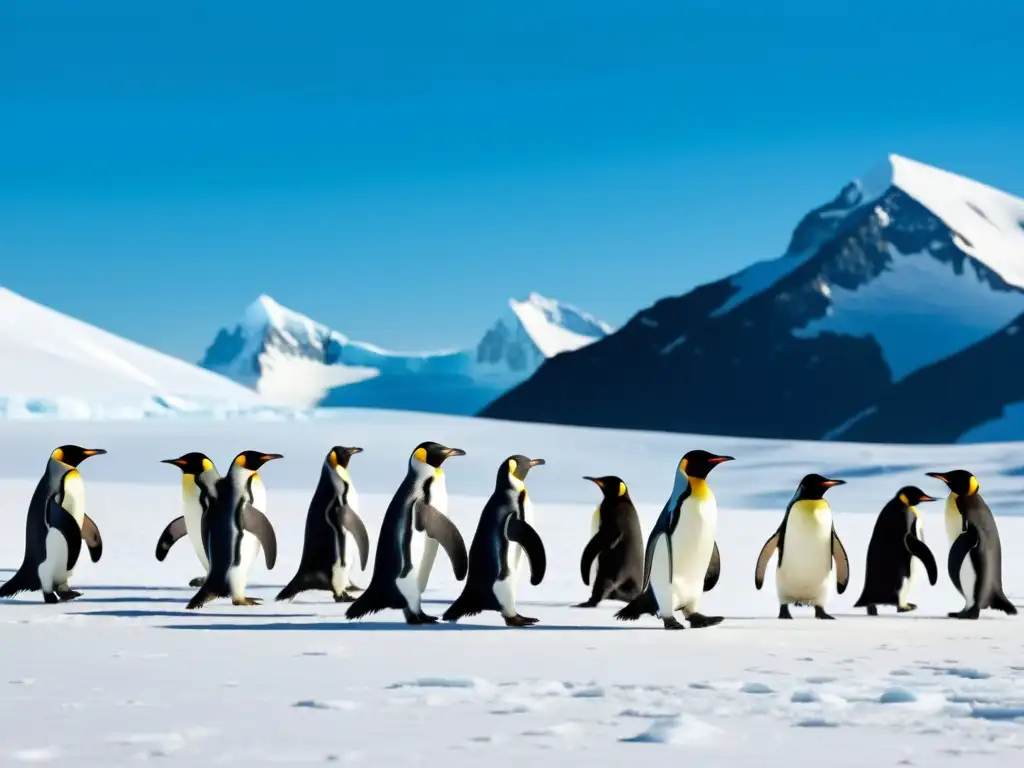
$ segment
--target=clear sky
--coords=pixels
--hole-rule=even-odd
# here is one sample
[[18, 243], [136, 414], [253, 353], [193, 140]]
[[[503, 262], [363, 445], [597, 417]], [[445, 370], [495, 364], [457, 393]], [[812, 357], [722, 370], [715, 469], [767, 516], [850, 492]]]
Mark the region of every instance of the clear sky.
[[798, 218], [893, 151], [1024, 195], [1024, 2], [886, 0], [603, 2], [271, 2], [264, 0], [145, 2], [0, 2], [0, 283], [37, 301], [177, 355], [197, 360], [219, 326], [233, 322], [261, 291], [355, 338], [406, 351], [473, 344], [510, 298], [533, 290], [565, 300], [617, 325], [653, 301], [781, 253]]

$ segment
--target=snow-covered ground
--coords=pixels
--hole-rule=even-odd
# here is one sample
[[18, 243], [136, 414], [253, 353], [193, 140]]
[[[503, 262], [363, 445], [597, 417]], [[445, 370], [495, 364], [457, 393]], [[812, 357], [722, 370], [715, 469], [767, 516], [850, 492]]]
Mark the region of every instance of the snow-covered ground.
[[[591, 765], [654, 764], [786, 766], [797, 760], [836, 766], [1014, 765], [1024, 756], [1024, 626], [1019, 618], [986, 612], [978, 623], [944, 618], [962, 605], [942, 567], [938, 586], [917, 585], [915, 614], [870, 618], [852, 607], [861, 589], [867, 541], [877, 510], [902, 484], [912, 482], [937, 495], [942, 489], [923, 472], [964, 467], [975, 472], [998, 518], [1004, 547], [1004, 585], [1012, 601], [1024, 603], [1024, 516], [1024, 464], [1018, 444], [918, 448], [788, 443], [563, 428], [400, 413], [345, 411], [335, 417], [306, 421], [0, 422], [0, 513], [8, 523], [0, 540], [0, 578], [8, 578], [21, 561], [25, 507], [50, 449], [67, 441], [110, 451], [83, 464], [89, 511], [104, 536], [104, 558], [96, 565], [83, 556], [72, 584], [84, 595], [70, 604], [44, 606], [37, 592], [1, 602], [0, 761], [105, 766], [159, 757], [163, 765], [348, 763], [368, 766]], [[491, 613], [456, 624], [408, 628], [394, 612], [351, 623], [325, 593], [307, 593], [289, 605], [269, 602], [298, 566], [306, 508], [325, 452], [336, 443], [362, 445], [351, 466], [374, 547], [384, 507], [402, 477], [410, 449], [429, 438], [468, 450], [446, 464], [451, 516], [468, 540], [504, 455], [520, 452], [548, 460], [528, 478], [550, 567], [540, 587], [521, 579], [521, 611], [541, 619], [535, 628], [508, 629]], [[696, 446], [737, 456], [709, 478], [721, 505], [718, 536], [724, 573], [701, 609], [727, 617], [721, 626], [667, 633], [654, 618], [627, 625], [612, 619], [617, 602], [589, 610], [567, 607], [587, 597], [578, 566], [598, 493], [581, 475], [620, 474], [631, 487], [646, 534], [669, 490], [679, 455]], [[200, 568], [186, 540], [178, 543], [163, 564], [153, 554], [159, 532], [179, 511], [179, 474], [157, 460], [191, 450], [206, 450], [222, 468], [244, 448], [284, 453], [262, 472], [279, 543], [278, 564], [269, 574], [258, 560], [249, 593], [269, 601], [260, 607], [235, 608], [222, 599], [197, 612], [184, 611]], [[849, 589], [830, 603], [837, 622], [815, 621], [801, 608], [793, 622], [777, 622], [772, 570], [762, 592], [753, 588], [754, 561], [801, 476], [811, 470], [850, 481], [828, 493], [853, 569]], [[428, 587], [426, 610], [439, 615], [460, 590], [442, 552]], [[946, 559], [940, 504], [923, 505], [926, 535], [941, 564]]]

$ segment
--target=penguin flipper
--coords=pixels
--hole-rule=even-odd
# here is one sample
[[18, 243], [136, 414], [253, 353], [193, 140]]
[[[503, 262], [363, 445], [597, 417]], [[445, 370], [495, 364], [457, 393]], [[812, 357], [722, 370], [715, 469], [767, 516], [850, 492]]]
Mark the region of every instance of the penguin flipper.
[[646, 590], [649, 586], [652, 567], [657, 545], [662, 538], [665, 538], [666, 544], [670, 551], [669, 561], [670, 579], [671, 575], [672, 560], [671, 553], [671, 540], [665, 530], [654, 529], [648, 541], [645, 552], [645, 564], [642, 588]]
[[781, 538], [781, 529], [779, 529], [769, 538], [763, 546], [760, 552], [756, 563], [755, 572], [755, 586], [759, 591], [763, 585], [768, 563], [778, 546]]
[[94, 563], [99, 561], [102, 555], [103, 549], [102, 539], [96, 523], [86, 514], [83, 519], [82, 534], [83, 538], [89, 550], [90, 558]]
[[837, 593], [842, 595], [845, 591], [849, 582], [850, 574], [849, 560], [846, 552], [837, 534], [833, 524], [831, 536], [831, 557], [835, 560], [836, 571]]
[[979, 540], [977, 529], [971, 524], [955, 539], [949, 550], [947, 561], [948, 574], [957, 591], [962, 594], [963, 590], [960, 580], [960, 571], [963, 560], [970, 556], [970, 550], [978, 544]]
[[704, 582], [703, 591], [708, 592], [712, 590], [719, 580], [721, 571], [721, 565], [720, 552], [716, 541], [714, 544]]
[[56, 501], [56, 497], [51, 495], [47, 502], [46, 511], [46, 522], [49, 527], [58, 529], [67, 543], [67, 561], [66, 566], [69, 571], [76, 565], [81, 552], [82, 538], [82, 530], [75, 519]]
[[180, 539], [186, 535], [187, 531], [184, 516], [179, 516], [168, 524], [160, 536], [157, 543], [155, 555], [157, 560], [162, 562], [165, 558], [170, 548]]
[[369, 546], [369, 536], [366, 528], [363, 522], [356, 512], [351, 507], [346, 504], [341, 512], [341, 521], [343, 528], [351, 534], [355, 540], [359, 551], [361, 570], [365, 570], [368, 562]]
[[418, 523], [418, 528], [425, 531], [426, 535], [438, 542], [445, 551], [451, 561], [456, 579], [461, 582], [466, 576], [468, 569], [468, 555], [464, 540], [457, 528], [448, 517], [431, 505], [421, 500], [417, 500], [414, 510]]
[[917, 537], [912, 528], [906, 535], [904, 541], [907, 550], [913, 557], [917, 557], [925, 567], [930, 585], [935, 586], [937, 582], [937, 565], [934, 557], [931, 551], [923, 541]]
[[609, 528], [603, 527], [597, 531], [584, 548], [580, 564], [583, 583], [589, 586], [589, 579], [592, 562], [602, 552], [612, 548], [621, 540], [621, 533], [617, 537], [615, 532]]
[[277, 550], [276, 534], [268, 518], [259, 510], [250, 504], [244, 504], [242, 511], [242, 525], [243, 529], [253, 534], [259, 541], [265, 553], [265, 560], [268, 570], [273, 568], [276, 562]]
[[506, 535], [510, 541], [517, 543], [521, 546], [529, 559], [531, 574], [530, 583], [535, 586], [539, 585], [543, 579], [546, 569], [546, 553], [541, 538], [534, 528], [524, 520], [515, 515], [509, 515], [506, 524]]

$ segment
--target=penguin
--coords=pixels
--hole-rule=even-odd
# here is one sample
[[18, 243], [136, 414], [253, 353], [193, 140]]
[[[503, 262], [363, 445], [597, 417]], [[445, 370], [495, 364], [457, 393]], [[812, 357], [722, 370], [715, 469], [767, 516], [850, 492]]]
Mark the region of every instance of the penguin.
[[865, 607], [869, 616], [878, 616], [877, 605], [895, 605], [899, 613], [913, 611], [918, 606], [906, 600], [921, 566], [926, 570], [929, 582], [933, 587], [937, 582], [937, 566], [934, 556], [924, 541], [923, 528], [917, 508], [918, 503], [937, 501], [915, 486], [905, 486], [882, 509], [876, 520], [867, 551], [864, 587], [855, 607]]
[[[245, 596], [249, 569], [261, 545], [264, 551], [266, 565], [269, 571], [275, 566], [277, 550], [276, 536], [271, 524], [262, 510], [265, 505], [266, 495], [258, 470], [269, 461], [282, 458], [282, 454], [271, 454], [254, 451], [243, 451], [235, 457], [227, 474], [215, 483], [214, 505], [201, 523], [204, 547], [210, 566], [207, 577], [197, 593], [187, 605], [187, 609], [198, 609], [214, 598], [230, 596], [234, 605], [258, 605], [261, 601]], [[253, 537], [258, 546], [247, 545], [246, 535]]]
[[538, 619], [521, 615], [516, 610], [517, 576], [515, 561], [517, 545], [529, 561], [531, 574], [530, 584], [537, 586], [542, 582], [546, 568], [546, 553], [541, 539], [525, 515], [528, 496], [525, 481], [530, 469], [545, 464], [544, 459], [532, 459], [522, 455], [513, 455], [504, 460], [498, 468], [494, 491], [484, 506], [468, 554], [468, 574], [461, 594], [444, 613], [442, 618], [449, 622], [487, 610], [499, 611], [508, 627], [524, 627], [536, 624]]
[[355, 599], [350, 593], [349, 573], [358, 552], [360, 568], [365, 570], [368, 558], [369, 538], [365, 525], [357, 513], [358, 499], [348, 468], [351, 457], [363, 451], [358, 447], [335, 446], [328, 453], [322, 465], [320, 479], [307, 510], [303, 550], [297, 573], [276, 597], [276, 601], [289, 600], [305, 590], [326, 590], [332, 592], [335, 602], [351, 602]]
[[178, 540], [187, 535], [204, 570], [204, 576], [192, 579], [188, 586], [197, 587], [202, 585], [209, 570], [209, 563], [204, 548], [202, 532], [202, 521], [213, 506], [216, 482], [220, 479], [220, 474], [208, 456], [199, 452], [189, 452], [175, 459], [165, 459], [160, 462], [179, 467], [182, 473], [181, 488], [183, 515], [172, 520], [162, 532], [157, 542], [155, 556], [158, 561], [163, 562], [170, 549]]
[[640, 595], [644, 574], [644, 544], [639, 518], [625, 482], [617, 476], [583, 477], [597, 485], [603, 496], [592, 517], [591, 538], [584, 548], [580, 564], [582, 580], [585, 585], [593, 584], [590, 599], [573, 607], [589, 608], [598, 606], [603, 599], [621, 600], [628, 603]]
[[428, 441], [418, 445], [410, 456], [406, 475], [385, 511], [378, 538], [372, 577], [365, 590], [347, 609], [346, 618], [355, 619], [387, 609], [401, 609], [408, 624], [436, 623], [437, 617], [426, 614], [421, 608], [421, 597], [426, 585], [433, 559], [429, 556], [431, 541], [435, 552], [438, 544], [443, 547], [451, 562], [456, 580], [461, 581], [466, 577], [468, 556], [463, 538], [456, 527], [447, 516], [447, 492], [442, 464], [447, 458], [465, 455], [465, 451]]
[[70, 588], [69, 582], [85, 541], [92, 562], [98, 562], [102, 554], [102, 540], [96, 523], [86, 514], [83, 480], [78, 468], [86, 458], [107, 453], [102, 449], [89, 449], [70, 444], [60, 446], [51, 452], [44, 472], [35, 489], [27, 511], [24, 560], [15, 575], [0, 588], [0, 597], [10, 597], [22, 591], [42, 591], [45, 603], [50, 604], [78, 598], [82, 594]]
[[1009, 615], [1017, 615], [1017, 609], [1005, 595], [1002, 585], [1001, 544], [997, 526], [993, 514], [980, 493], [980, 485], [976, 477], [966, 470], [959, 469], [947, 472], [929, 472], [925, 474], [945, 483], [950, 492], [946, 504], [947, 532], [950, 528], [949, 509], [955, 508], [961, 519], [961, 530], [952, 543], [948, 553], [947, 568], [951, 581], [965, 599], [963, 610], [948, 613], [949, 618], [966, 619], [978, 619], [981, 610], [989, 608], [999, 610]]
[[844, 593], [849, 581], [849, 564], [846, 552], [835, 530], [830, 507], [823, 497], [828, 488], [845, 484], [843, 480], [829, 479], [817, 474], [808, 474], [801, 481], [787, 508], [780, 526], [764, 545], [757, 559], [755, 570], [755, 586], [759, 591], [763, 585], [766, 568], [773, 553], [778, 549], [776, 572], [776, 587], [780, 604], [779, 619], [792, 619], [789, 608], [790, 604], [814, 606], [816, 619], [835, 619], [825, 611], [834, 559], [838, 594]]
[[703, 450], [693, 450], [683, 456], [676, 470], [673, 490], [648, 538], [645, 553], [645, 566], [641, 594], [614, 615], [619, 620], [632, 621], [645, 614], [660, 615], [665, 629], [678, 630], [686, 627], [673, 616], [673, 611], [681, 609], [693, 629], [716, 625], [724, 619], [720, 616], [705, 616], [697, 611], [702, 592], [710, 590], [717, 582], [720, 571], [720, 559], [715, 538], [717, 519], [717, 503], [706, 480], [709, 473], [721, 463], [736, 460], [730, 456], [716, 455]]

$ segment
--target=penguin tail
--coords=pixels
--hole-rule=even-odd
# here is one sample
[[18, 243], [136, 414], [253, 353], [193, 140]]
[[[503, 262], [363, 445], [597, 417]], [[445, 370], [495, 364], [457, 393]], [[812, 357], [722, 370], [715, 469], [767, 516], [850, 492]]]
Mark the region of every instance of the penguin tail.
[[23, 564], [11, 579], [0, 587], [0, 598], [11, 597], [23, 591], [32, 591], [40, 589], [40, 584], [38, 579], [38, 575], [34, 573], [32, 569], [25, 564]]
[[297, 574], [278, 594], [275, 598], [275, 601], [279, 601], [290, 600], [302, 592], [310, 590], [327, 590], [331, 589], [329, 580], [322, 572], [302, 571]]
[[993, 609], [999, 610], [1009, 615], [1017, 615], [1018, 611], [1017, 607], [1000, 591], [997, 595], [994, 596], [991, 605]]
[[388, 590], [388, 585], [381, 586], [379, 582], [371, 581], [366, 589], [350, 604], [345, 614], [346, 618], [351, 620], [361, 618], [388, 609], [403, 609], [407, 607], [405, 599], [393, 584]]
[[652, 590], [648, 588], [616, 613], [615, 618], [622, 621], [637, 621], [641, 616], [648, 615], [657, 615], [657, 603], [654, 598]]
[[223, 586], [219, 587], [214, 584], [212, 579], [209, 576], [197, 593], [189, 602], [185, 608], [192, 610], [198, 609], [202, 607], [207, 603], [219, 597], [224, 597], [228, 596], [228, 591]]
[[478, 593], [474, 590], [468, 588], [463, 590], [459, 596], [448, 608], [442, 615], [442, 620], [450, 622], [458, 621], [461, 618], [478, 614], [492, 606], [484, 605], [485, 602]]

